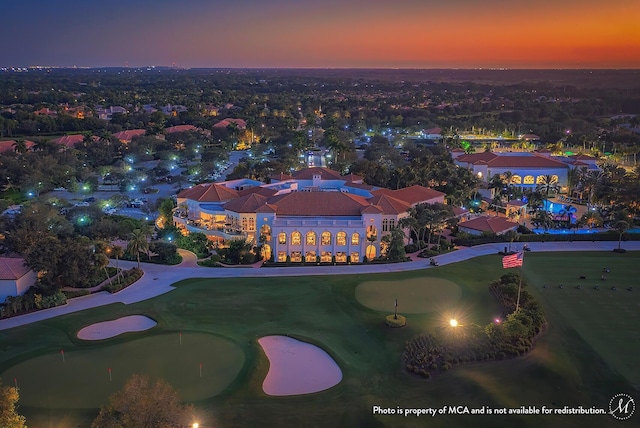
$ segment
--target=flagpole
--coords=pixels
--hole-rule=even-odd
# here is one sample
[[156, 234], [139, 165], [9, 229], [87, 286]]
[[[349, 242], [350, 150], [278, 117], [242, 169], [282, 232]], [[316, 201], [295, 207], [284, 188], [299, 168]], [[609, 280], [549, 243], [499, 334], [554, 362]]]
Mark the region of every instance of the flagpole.
[[517, 302], [515, 312], [517, 313], [519, 309], [520, 299], [521, 290], [523, 277], [524, 257], [525, 252], [523, 249], [522, 254], [522, 263], [520, 266], [521, 270], [520, 271], [520, 278], [519, 282], [517, 298]]

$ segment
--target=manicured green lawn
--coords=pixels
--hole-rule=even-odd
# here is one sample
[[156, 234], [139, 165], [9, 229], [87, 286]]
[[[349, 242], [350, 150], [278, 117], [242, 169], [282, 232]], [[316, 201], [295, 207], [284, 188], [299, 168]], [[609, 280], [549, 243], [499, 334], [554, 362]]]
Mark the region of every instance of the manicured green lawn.
[[[181, 345], [179, 333], [150, 336], [106, 347], [71, 349], [65, 350], [63, 363], [61, 352], [48, 353], [25, 361], [11, 368], [3, 374], [3, 378], [17, 380], [20, 390], [20, 405], [53, 408], [68, 408], [70, 402], [77, 408], [98, 408], [110, 394], [122, 388], [126, 380], [134, 373], [146, 373], [154, 377], [162, 377], [178, 390], [185, 401], [196, 401], [215, 396], [229, 386], [243, 367], [244, 357], [240, 348], [230, 341], [211, 334], [195, 333], [183, 333]], [[200, 363], [202, 363], [202, 377], [200, 377]], [[111, 381], [109, 374], [111, 368]]]
[[[613, 394], [630, 391], [629, 382], [606, 362], [590, 339], [580, 337], [581, 323], [552, 301], [551, 289], [541, 289], [542, 284], [564, 274], [578, 277], [560, 257], [593, 258], [586, 265], [597, 271], [606, 265], [611, 267], [610, 282], [615, 274], [637, 276], [638, 254], [588, 253], [572, 254], [537, 253], [527, 256], [525, 273], [531, 282], [533, 293], [542, 297], [550, 325], [531, 353], [522, 358], [454, 367], [449, 373], [427, 380], [405, 373], [400, 358], [405, 342], [446, 322], [447, 314], [438, 311], [421, 314], [407, 314], [408, 325], [400, 329], [389, 329], [383, 319], [394, 307], [379, 311], [362, 306], [355, 298], [357, 284], [370, 281], [394, 282], [450, 280], [460, 288], [461, 294], [455, 309], [462, 323], [488, 324], [500, 311], [487, 288], [488, 283], [504, 273], [498, 255], [481, 257], [465, 262], [422, 271], [377, 275], [359, 275], [246, 279], [192, 279], [179, 282], [177, 290], [135, 305], [112, 305], [66, 316], [0, 333], [0, 369], [5, 385], [12, 382], [3, 372], [20, 362], [46, 355], [59, 356], [59, 351], [110, 353], [118, 346], [134, 346], [139, 339], [165, 333], [175, 336], [180, 331], [211, 333], [235, 342], [246, 358], [239, 374], [225, 391], [195, 403], [202, 412], [200, 422], [205, 426], [245, 427], [250, 426], [288, 427], [293, 426], [427, 426], [548, 427], [602, 427], [613, 423], [609, 416], [438, 416], [425, 421], [426, 417], [373, 416], [372, 407], [434, 408], [449, 405], [507, 407], [527, 405], [606, 407]], [[323, 392], [295, 397], [268, 397], [260, 388], [268, 369], [268, 361], [257, 343], [257, 338], [272, 334], [287, 334], [318, 345], [333, 357], [344, 373], [340, 385]], [[75, 339], [76, 332], [85, 325], [133, 314], [145, 314], [159, 322], [153, 332], [131, 333], [94, 344]], [[65, 426], [87, 426], [96, 411], [79, 410], [70, 402], [67, 409], [49, 410], [33, 405], [20, 407], [33, 426], [52, 426], [50, 420], [65, 420]], [[157, 352], [149, 361], [149, 365], [163, 365], [166, 355]], [[629, 319], [624, 328], [637, 335], [639, 327]], [[43, 383], [47, 381], [47, 369], [41, 373]], [[637, 355], [637, 345], [628, 345]], [[620, 290], [635, 299], [636, 294]], [[168, 380], [170, 369], [163, 369]], [[68, 388], [62, 379], [60, 388]]]
[[417, 314], [438, 311], [445, 313], [455, 309], [459, 304], [459, 300], [462, 294], [459, 286], [453, 282], [442, 278], [414, 278], [400, 281], [395, 280], [385, 281], [369, 281], [359, 284], [356, 288], [355, 296], [358, 302], [371, 309], [393, 313], [396, 298], [398, 302], [398, 312], [404, 314]]

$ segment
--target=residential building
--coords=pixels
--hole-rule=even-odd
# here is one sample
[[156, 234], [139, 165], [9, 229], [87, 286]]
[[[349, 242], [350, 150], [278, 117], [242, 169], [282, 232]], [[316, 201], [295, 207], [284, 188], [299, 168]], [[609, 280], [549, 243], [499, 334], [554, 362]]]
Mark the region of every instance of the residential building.
[[20, 258], [16, 258], [0, 257], [0, 303], [5, 301], [8, 296], [16, 296], [24, 294], [31, 286], [35, 284], [37, 278], [37, 274], [24, 264], [24, 259]]

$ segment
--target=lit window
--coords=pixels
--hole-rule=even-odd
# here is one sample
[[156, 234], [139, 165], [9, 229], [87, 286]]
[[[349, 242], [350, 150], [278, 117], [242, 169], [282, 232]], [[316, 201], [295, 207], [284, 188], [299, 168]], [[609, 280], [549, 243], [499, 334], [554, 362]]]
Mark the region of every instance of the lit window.
[[359, 245], [360, 237], [358, 233], [354, 233], [352, 234], [351, 243], [353, 245]]
[[332, 253], [323, 251], [322, 253], [321, 251], [321, 262], [332, 262]]
[[300, 245], [301, 243], [301, 233], [297, 231], [296, 231], [291, 234], [291, 244], [294, 245]]
[[326, 231], [322, 233], [321, 238], [321, 245], [331, 245], [331, 233], [327, 231]]
[[359, 263], [360, 261], [360, 259], [359, 252], [352, 252], [350, 258], [351, 256], [351, 263]]
[[291, 254], [290, 260], [293, 262], [301, 262], [302, 260], [302, 253], [299, 251], [293, 251]]
[[532, 175], [528, 175], [524, 177], [523, 183], [526, 184], [534, 184], [534, 177]]
[[308, 251], [305, 256], [305, 262], [316, 262], [316, 256], [317, 258], [316, 251]]
[[287, 255], [285, 251], [279, 251], [278, 254], [278, 262], [286, 262]]
[[347, 235], [345, 232], [341, 231], [336, 234], [336, 244], [339, 246], [344, 246], [346, 245]]
[[286, 234], [285, 232], [280, 232], [278, 235], [278, 243], [281, 244], [286, 244], [287, 239]]
[[336, 255], [336, 262], [339, 263], [346, 263], [347, 261], [347, 257], [346, 252], [337, 252]]
[[521, 184], [522, 182], [522, 177], [518, 175], [513, 175], [511, 178], [511, 183], [514, 184]]
[[316, 245], [316, 233], [312, 231], [309, 231], [306, 235], [306, 244], [309, 245]]

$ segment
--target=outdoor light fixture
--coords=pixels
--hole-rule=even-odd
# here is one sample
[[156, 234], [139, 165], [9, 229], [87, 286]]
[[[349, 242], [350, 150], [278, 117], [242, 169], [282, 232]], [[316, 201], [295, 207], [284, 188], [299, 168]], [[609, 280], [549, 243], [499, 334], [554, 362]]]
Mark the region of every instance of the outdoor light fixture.
[[451, 319], [449, 322], [450, 326], [453, 327], [457, 327], [458, 325], [458, 321], [455, 319]]

